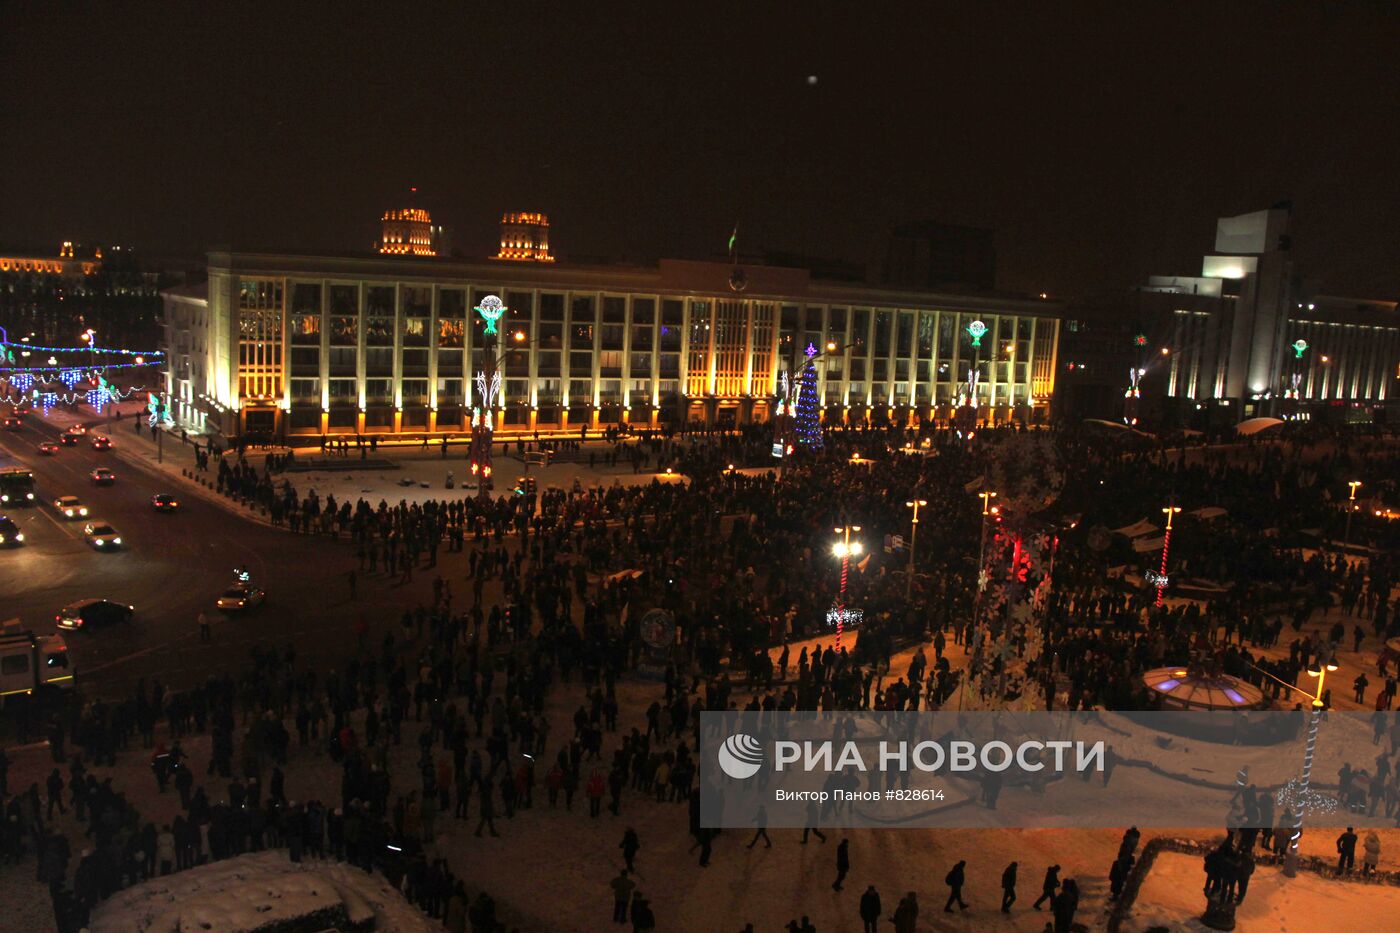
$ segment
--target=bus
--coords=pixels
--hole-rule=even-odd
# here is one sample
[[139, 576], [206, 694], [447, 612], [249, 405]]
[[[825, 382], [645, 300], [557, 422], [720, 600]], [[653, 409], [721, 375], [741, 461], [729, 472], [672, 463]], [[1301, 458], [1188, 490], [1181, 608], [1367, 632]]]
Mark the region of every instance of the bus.
[[17, 467], [0, 469], [0, 506], [32, 506], [36, 504], [33, 472], [27, 468]]

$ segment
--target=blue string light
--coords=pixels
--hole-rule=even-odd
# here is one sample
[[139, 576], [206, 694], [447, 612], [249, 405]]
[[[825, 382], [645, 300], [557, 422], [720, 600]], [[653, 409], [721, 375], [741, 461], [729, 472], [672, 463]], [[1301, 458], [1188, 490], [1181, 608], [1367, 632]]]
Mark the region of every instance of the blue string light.
[[[42, 366], [38, 367], [0, 366], [0, 373], [17, 373], [56, 372], [70, 370], [74, 368], [71, 364], [67, 366]], [[113, 369], [137, 368], [152, 365], [150, 361], [139, 363], [124, 363], [98, 364], [93, 368], [102, 370]]]
[[164, 356], [163, 351], [154, 350], [150, 351], [142, 351], [103, 347], [95, 347], [86, 345], [65, 347], [36, 345], [24, 342], [0, 340], [0, 346], [14, 347], [33, 351], [56, 352], [71, 352], [135, 356]]

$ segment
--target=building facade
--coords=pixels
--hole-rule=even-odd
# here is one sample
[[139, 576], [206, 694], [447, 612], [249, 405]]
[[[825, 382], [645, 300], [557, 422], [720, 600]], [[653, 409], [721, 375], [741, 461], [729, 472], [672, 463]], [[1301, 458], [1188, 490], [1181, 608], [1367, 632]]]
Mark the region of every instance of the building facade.
[[1321, 410], [1342, 411], [1344, 420], [1379, 420], [1400, 376], [1400, 316], [1393, 301], [1347, 299], [1322, 295], [1299, 274], [1292, 260], [1287, 206], [1218, 220], [1214, 253], [1204, 257], [1200, 276], [1154, 276], [1133, 294], [1072, 308], [1067, 314], [1058, 411], [1078, 417], [1118, 418], [1133, 373], [1139, 382], [1144, 416], [1163, 424], [1232, 423], [1257, 414], [1309, 419]]
[[[725, 426], [766, 420], [773, 412], [781, 372], [799, 370], [808, 348], [836, 347], [819, 361], [819, 387], [827, 421], [946, 419], [973, 371], [981, 421], [1044, 421], [1054, 386], [1060, 310], [1051, 301], [952, 295], [819, 280], [800, 269], [730, 265], [669, 259], [647, 268], [375, 256], [311, 256], [219, 251], [209, 256], [207, 295], [167, 295], [172, 411], [181, 420], [228, 434], [454, 433], [468, 430], [478, 371], [499, 357], [503, 384], [497, 422], [504, 430], [544, 430], [629, 423], [645, 426], [682, 421]], [[473, 310], [489, 295], [499, 296], [508, 309], [496, 341]]]

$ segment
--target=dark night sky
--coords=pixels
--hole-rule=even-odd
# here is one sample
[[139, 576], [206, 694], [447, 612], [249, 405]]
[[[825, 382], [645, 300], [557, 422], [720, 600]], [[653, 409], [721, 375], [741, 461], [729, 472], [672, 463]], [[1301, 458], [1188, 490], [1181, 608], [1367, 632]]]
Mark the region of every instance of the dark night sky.
[[1400, 67], [1400, 3], [1221, 3], [1003, 4], [910, 5], [599, 3], [507, 4], [245, 4], [0, 2], [0, 243], [41, 245], [68, 238], [190, 253], [212, 244], [363, 251], [374, 237], [378, 212], [401, 203], [410, 184], [468, 254], [492, 250], [498, 213], [506, 209], [547, 211], [557, 252], [637, 259], [720, 254], [737, 215], [743, 248], [792, 250], [865, 261], [877, 257], [881, 235], [897, 221], [931, 218], [996, 228], [1002, 288], [1063, 294], [1135, 284], [1150, 272], [1192, 274], [1212, 244], [1215, 217], [1295, 201], [1295, 257], [1333, 293], [1400, 297]]

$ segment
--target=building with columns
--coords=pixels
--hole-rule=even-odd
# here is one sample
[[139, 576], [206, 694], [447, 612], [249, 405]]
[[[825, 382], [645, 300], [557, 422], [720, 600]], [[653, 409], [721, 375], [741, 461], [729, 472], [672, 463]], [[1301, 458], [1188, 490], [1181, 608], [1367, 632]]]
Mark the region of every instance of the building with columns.
[[[818, 361], [819, 388], [827, 421], [947, 420], [973, 369], [977, 372], [978, 415], [983, 422], [1044, 421], [1053, 390], [1061, 310], [1055, 302], [983, 294], [959, 295], [818, 279], [804, 269], [676, 260], [640, 267], [368, 255], [327, 255], [218, 251], [209, 254], [207, 294], [168, 295], [180, 314], [167, 314], [167, 344], [188, 358], [183, 381], [169, 386], [175, 416], [228, 435], [437, 434], [468, 432], [477, 371], [499, 357], [503, 383], [497, 422], [504, 431], [686, 423], [726, 425], [764, 421], [773, 414], [781, 371], [799, 371], [806, 346], [838, 348]], [[473, 309], [489, 295], [498, 295], [508, 309], [496, 344]], [[986, 329], [975, 345], [969, 331], [975, 320]]]

